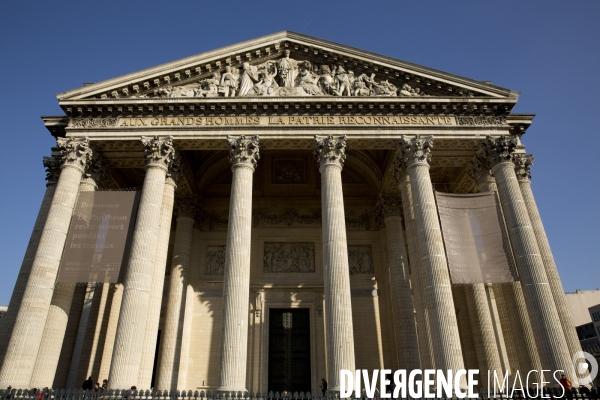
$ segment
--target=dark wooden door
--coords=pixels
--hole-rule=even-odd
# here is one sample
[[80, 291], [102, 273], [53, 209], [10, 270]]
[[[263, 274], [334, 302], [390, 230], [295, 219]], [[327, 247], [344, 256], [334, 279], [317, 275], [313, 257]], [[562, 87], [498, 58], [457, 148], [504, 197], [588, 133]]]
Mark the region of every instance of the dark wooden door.
[[270, 309], [269, 320], [269, 339], [268, 390], [275, 392], [311, 391], [310, 339], [310, 318], [309, 309]]

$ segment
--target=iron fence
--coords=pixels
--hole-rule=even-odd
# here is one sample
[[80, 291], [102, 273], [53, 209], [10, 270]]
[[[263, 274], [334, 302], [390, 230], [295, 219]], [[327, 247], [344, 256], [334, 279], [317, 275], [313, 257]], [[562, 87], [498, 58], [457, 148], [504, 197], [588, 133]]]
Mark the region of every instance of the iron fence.
[[[63, 389], [59, 390], [51, 389], [38, 390], [34, 389], [6, 389], [0, 391], [0, 400], [340, 400], [339, 394], [331, 392], [324, 396], [321, 392], [295, 392], [287, 394], [276, 392], [243, 392], [179, 391], [169, 391], [141, 390], [137, 391], [125, 390], [87, 391], [74, 389]], [[598, 392], [594, 389], [575, 390], [562, 396], [562, 388], [544, 389], [543, 398], [533, 389], [530, 390], [531, 396], [526, 392], [524, 396], [520, 391], [515, 393], [512, 399], [520, 400], [541, 399], [545, 398], [552, 399], [583, 400], [600, 400]], [[487, 393], [484, 389], [477, 392], [479, 400], [505, 400], [511, 398], [504, 393]], [[437, 398], [433, 400], [458, 400], [458, 396]], [[361, 400], [384, 400], [379, 398], [372, 399], [362, 396]], [[416, 400], [418, 399], [409, 397], [395, 400]]]

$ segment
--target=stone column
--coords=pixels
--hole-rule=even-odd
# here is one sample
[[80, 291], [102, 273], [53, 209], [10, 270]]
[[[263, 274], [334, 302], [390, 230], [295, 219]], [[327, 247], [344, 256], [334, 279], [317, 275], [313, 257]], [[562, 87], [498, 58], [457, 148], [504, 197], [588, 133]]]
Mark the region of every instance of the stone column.
[[249, 301], [252, 206], [253, 175], [259, 156], [259, 140], [258, 136], [248, 138], [244, 136], [234, 137], [229, 136], [228, 143], [230, 151], [229, 158], [232, 165], [233, 176], [232, 181], [225, 263], [223, 291], [223, 298], [220, 372], [219, 379], [219, 391], [239, 391], [244, 392], [246, 388], [246, 377]]
[[427, 315], [427, 309], [424, 298], [424, 290], [422, 280], [422, 268], [420, 264], [421, 257], [419, 251], [419, 245], [415, 226], [414, 211], [412, 204], [412, 194], [409, 177], [402, 169], [398, 170], [395, 163], [395, 169], [394, 176], [398, 183], [401, 191], [402, 197], [403, 210], [407, 234], [408, 249], [410, 258], [411, 276], [415, 301], [415, 307], [420, 361], [421, 369], [434, 369], [434, 355], [432, 349], [431, 340]]
[[181, 346], [187, 295], [188, 278], [192, 245], [192, 235], [195, 215], [197, 211], [197, 200], [194, 196], [177, 199], [176, 208], [178, 214], [172, 260], [171, 265], [170, 282], [167, 299], [165, 318], [165, 325], [160, 346], [156, 383], [155, 387], [160, 390], [176, 390], [178, 381]]
[[91, 152], [88, 138], [59, 138], [56, 143], [63, 156], [61, 172], [35, 256], [31, 266], [30, 275], [25, 289], [0, 371], [0, 387], [12, 386], [25, 388], [29, 386], [41, 342], [61, 258], [82, 175], [91, 160]]
[[539, 249], [537, 241], [517, 179], [513, 159], [513, 155], [518, 143], [517, 139], [503, 136], [495, 139], [488, 136], [482, 147], [483, 154], [479, 158], [488, 163], [498, 187], [498, 192], [505, 217], [518, 270], [521, 280], [524, 295], [543, 369], [558, 370], [564, 370], [566, 375], [575, 383], [576, 378], [565, 338]]
[[155, 360], [161, 309], [169, 243], [171, 231], [173, 209], [174, 205], [174, 194], [182, 174], [181, 167], [181, 158], [176, 158], [170, 168], [167, 177], [163, 195], [160, 222], [160, 229], [155, 261], [155, 267], [153, 271], [151, 292], [145, 331], [143, 347], [138, 384], [140, 388], [150, 388], [152, 379], [153, 368]]
[[[73, 337], [65, 337], [71, 307], [76, 287], [76, 283], [56, 283], [54, 289], [46, 323], [44, 329], [41, 343], [31, 381], [31, 387], [52, 387], [61, 351], [65, 339], [71, 343], [66, 343], [66, 348], [74, 345]], [[79, 192], [92, 192], [97, 190], [97, 182], [106, 178], [107, 174], [103, 167], [102, 160], [97, 154], [93, 154], [92, 161], [88, 164], [79, 186]], [[78, 333], [78, 335], [83, 335], [85, 331]], [[75, 356], [80, 353], [76, 349]]]
[[52, 150], [52, 157], [43, 157], [43, 164], [46, 170], [46, 189], [24, 257], [10, 301], [8, 306], [8, 310], [0, 320], [0, 360], [4, 359], [5, 354], [13, 328], [15, 319], [19, 312], [25, 290], [30, 274], [32, 264], [43, 230], [55, 191], [60, 174], [61, 158], [61, 154], [58, 148], [54, 147]]
[[[501, 360], [501, 356], [496, 333], [494, 327], [496, 322], [493, 317], [489, 302], [486, 286], [484, 283], [476, 283], [469, 286], [466, 291], [468, 308], [471, 316], [471, 321], [475, 335], [475, 342], [478, 348], [477, 354], [479, 367], [484, 371], [484, 376], [487, 369], [492, 375], [495, 370], [499, 377], [503, 372]], [[477, 181], [480, 192], [488, 192], [496, 190], [495, 182], [488, 169], [479, 167], [481, 165], [472, 163], [467, 170], [470, 176]]]
[[[500, 315], [507, 315], [511, 318], [501, 318], [504, 322], [502, 328], [507, 350], [513, 345], [514, 351], [508, 351], [516, 354], [518, 358], [512, 357], [511, 366], [513, 372], [518, 369], [526, 374], [530, 371], [541, 369], [531, 326], [521, 287], [521, 282], [517, 280], [515, 282], [496, 285], [496, 293], [501, 301], [497, 304]], [[467, 171], [476, 182], [481, 192], [498, 191], [496, 182], [487, 164], [476, 155], [469, 163]], [[506, 226], [504, 214], [499, 206], [498, 214], [503, 236], [504, 248], [513, 276], [518, 277], [516, 265]]]
[[402, 224], [402, 201], [398, 195], [379, 196], [376, 208], [377, 218], [386, 226], [387, 259], [389, 271], [394, 330], [396, 342], [398, 364], [400, 369], [412, 370], [420, 368], [419, 349], [415, 321], [414, 310], [411, 292], [410, 274]]
[[124, 288], [109, 377], [110, 388], [122, 390], [138, 383], [143, 346], [150, 295], [160, 228], [162, 203], [166, 176], [169, 168], [172, 164], [176, 154], [171, 137], [143, 138], [142, 143], [144, 148], [146, 161], [146, 171], [130, 253], [124, 284]]
[[[199, 281], [197, 275], [199, 271], [192, 268], [189, 273], [188, 279], [188, 283], [185, 289], [185, 307], [183, 321], [183, 329], [181, 337], [181, 344], [179, 368], [177, 387], [182, 388], [188, 388], [188, 373], [190, 361], [190, 351], [193, 334], [192, 326], [195, 300], [196, 296], [194, 288], [191, 283]], [[201, 264], [201, 239], [202, 235], [200, 229], [202, 225], [202, 215], [199, 215], [193, 230], [192, 237], [192, 245], [190, 265], [197, 266]]]
[[435, 355], [435, 368], [443, 370], [451, 369], [455, 371], [464, 368], [462, 353], [456, 315], [453, 300], [450, 279], [432, 183], [429, 174], [429, 164], [433, 142], [431, 137], [424, 139], [418, 137], [413, 139], [403, 139], [401, 149], [397, 154], [397, 164], [399, 168], [405, 170], [409, 176], [413, 199], [413, 205], [417, 234], [419, 239], [424, 293], [428, 311], [432, 348]]
[[339, 373], [340, 369], [355, 370], [354, 342], [348, 256], [341, 173], [345, 159], [346, 136], [336, 138], [332, 136], [320, 137], [315, 135], [315, 146], [314, 155], [319, 165], [319, 170], [321, 174], [321, 184], [323, 251], [324, 281], [327, 346], [327, 358], [329, 390], [334, 391], [340, 391]]
[[565, 299], [564, 291], [550, 246], [533, 193], [531, 189], [530, 175], [530, 168], [533, 164], [533, 155], [515, 155], [515, 171], [517, 176], [518, 182], [532, 225], [546, 273], [552, 296], [554, 300], [570, 355], [572, 356], [577, 352], [582, 351], [581, 345]]

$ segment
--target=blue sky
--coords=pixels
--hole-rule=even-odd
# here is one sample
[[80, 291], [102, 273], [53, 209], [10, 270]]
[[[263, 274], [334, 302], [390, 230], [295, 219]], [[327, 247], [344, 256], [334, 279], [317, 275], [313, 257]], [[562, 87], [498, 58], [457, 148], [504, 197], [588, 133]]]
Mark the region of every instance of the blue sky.
[[599, 167], [600, 151], [599, 119], [600, 96], [600, 1], [437, 1], [391, 2], [249, 1], [204, 2], [198, 1], [103, 1], [99, 2], [69, 1], [3, 1], [0, 5], [0, 77], [1, 81], [0, 116], [3, 153], [0, 159], [0, 218], [4, 222], [0, 231], [0, 306], [8, 304], [45, 188], [42, 157], [49, 154], [53, 139], [43, 125], [40, 115], [62, 115], [55, 94], [81, 86], [85, 82], [96, 82], [216, 48], [283, 30], [291, 30], [471, 78], [486, 81], [521, 92], [521, 97], [513, 112], [537, 114], [534, 123], [523, 138], [529, 152], [535, 154], [532, 185], [566, 291], [600, 288], [600, 265], [597, 251], [600, 247]]

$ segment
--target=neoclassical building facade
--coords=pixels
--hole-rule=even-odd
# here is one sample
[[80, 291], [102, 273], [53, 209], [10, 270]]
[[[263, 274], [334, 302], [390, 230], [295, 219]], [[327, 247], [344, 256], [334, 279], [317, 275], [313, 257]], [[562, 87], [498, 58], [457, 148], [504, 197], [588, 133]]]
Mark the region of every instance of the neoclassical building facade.
[[[340, 369], [489, 369], [514, 377], [517, 371], [562, 369], [574, 379], [572, 355], [581, 349], [565, 301], [561, 283], [530, 185], [531, 157], [521, 141], [534, 116], [511, 113], [519, 94], [504, 88], [295, 33], [282, 32], [58, 94], [63, 116], [42, 118], [57, 144], [44, 159], [47, 187], [8, 309], [0, 323], [0, 387], [79, 387], [88, 376], [117, 388], [246, 391], [318, 391], [322, 377], [338, 390]], [[120, 282], [56, 283], [57, 275], [79, 191], [139, 190], [141, 196]], [[458, 285], [451, 282], [434, 192], [458, 193], [495, 192], [500, 204], [499, 220], [505, 233], [504, 247], [515, 282]]]

